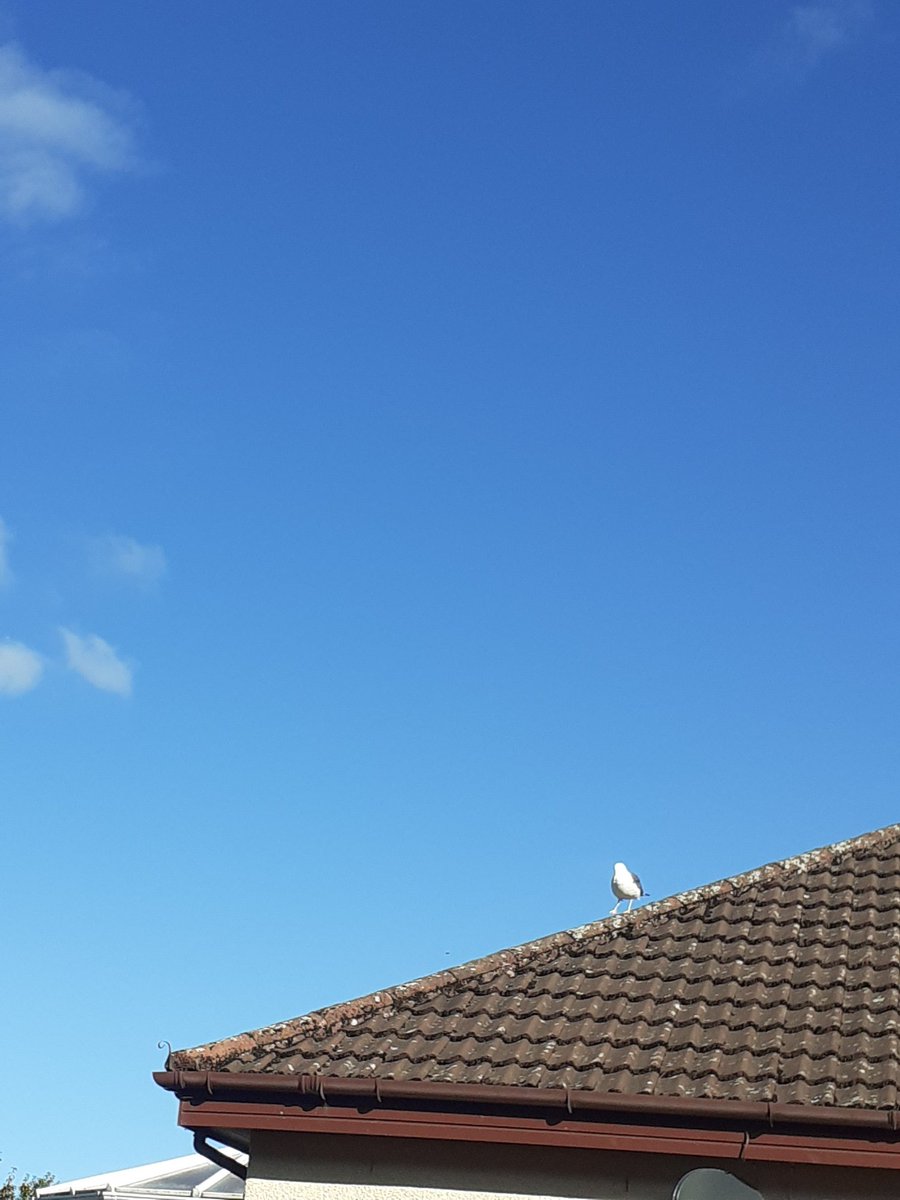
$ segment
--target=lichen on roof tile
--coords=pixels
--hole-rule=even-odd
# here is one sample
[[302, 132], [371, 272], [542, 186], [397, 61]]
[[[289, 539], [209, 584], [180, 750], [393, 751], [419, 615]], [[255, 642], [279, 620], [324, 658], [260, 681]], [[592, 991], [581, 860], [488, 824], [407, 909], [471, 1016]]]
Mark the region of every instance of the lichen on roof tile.
[[623, 1093], [771, 1101], [878, 1108], [896, 1104], [900, 1073], [900, 826], [893, 826], [665, 899], [623, 916], [604, 919], [283, 1023], [171, 1055], [172, 1068], [351, 1076], [580, 1089]]

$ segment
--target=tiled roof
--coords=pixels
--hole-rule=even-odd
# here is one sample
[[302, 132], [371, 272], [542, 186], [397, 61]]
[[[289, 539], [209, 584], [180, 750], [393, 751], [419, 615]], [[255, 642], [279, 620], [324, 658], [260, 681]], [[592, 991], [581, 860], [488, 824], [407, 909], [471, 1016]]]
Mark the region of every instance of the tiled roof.
[[899, 1105], [900, 1072], [900, 830], [897, 825], [645, 906], [634, 912], [541, 939], [438, 974], [214, 1044], [172, 1054], [171, 1068], [555, 1087], [625, 1093], [883, 1108]]

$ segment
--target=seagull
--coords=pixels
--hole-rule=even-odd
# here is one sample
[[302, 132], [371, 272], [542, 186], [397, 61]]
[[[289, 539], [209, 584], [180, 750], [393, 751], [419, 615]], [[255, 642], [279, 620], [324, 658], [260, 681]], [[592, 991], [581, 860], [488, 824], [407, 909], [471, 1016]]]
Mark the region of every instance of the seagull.
[[630, 871], [624, 863], [617, 861], [614, 865], [614, 871], [611, 881], [611, 889], [617, 901], [609, 915], [618, 915], [618, 909], [623, 900], [628, 899], [627, 913], [631, 911], [634, 900], [647, 895], [638, 876]]

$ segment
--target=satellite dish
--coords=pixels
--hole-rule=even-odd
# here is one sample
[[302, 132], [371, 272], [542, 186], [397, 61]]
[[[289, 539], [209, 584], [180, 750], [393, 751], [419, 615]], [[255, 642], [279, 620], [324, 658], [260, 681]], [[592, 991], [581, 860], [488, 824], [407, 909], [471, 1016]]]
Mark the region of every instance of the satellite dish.
[[702, 1168], [691, 1171], [678, 1182], [673, 1193], [673, 1200], [764, 1200], [759, 1193], [727, 1172], [718, 1169]]

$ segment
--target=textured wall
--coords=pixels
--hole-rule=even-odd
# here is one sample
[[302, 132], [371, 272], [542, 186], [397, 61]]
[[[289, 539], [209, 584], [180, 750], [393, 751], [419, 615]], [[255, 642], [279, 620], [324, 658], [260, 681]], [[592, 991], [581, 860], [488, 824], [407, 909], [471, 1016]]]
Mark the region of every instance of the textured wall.
[[772, 1164], [733, 1164], [660, 1156], [549, 1149], [335, 1135], [301, 1135], [254, 1133], [245, 1200], [502, 1200], [570, 1198], [574, 1200], [671, 1200], [673, 1187], [680, 1177], [697, 1165], [725, 1167], [763, 1194], [764, 1200], [876, 1200], [900, 1197], [900, 1172], [862, 1172], [845, 1168], [783, 1167]]

